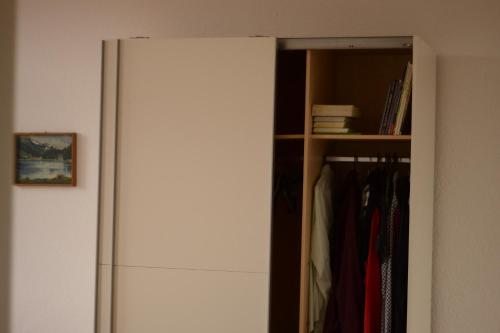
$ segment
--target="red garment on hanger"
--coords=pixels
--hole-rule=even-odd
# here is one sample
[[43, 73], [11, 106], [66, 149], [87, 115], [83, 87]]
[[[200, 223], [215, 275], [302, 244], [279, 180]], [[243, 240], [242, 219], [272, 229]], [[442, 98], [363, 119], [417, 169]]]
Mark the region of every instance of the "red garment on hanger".
[[381, 266], [380, 259], [377, 252], [377, 235], [379, 234], [380, 224], [380, 212], [377, 207], [373, 212], [372, 216], [368, 256], [366, 264], [365, 291], [364, 322], [364, 333], [381, 333], [381, 305], [382, 301], [381, 288]]

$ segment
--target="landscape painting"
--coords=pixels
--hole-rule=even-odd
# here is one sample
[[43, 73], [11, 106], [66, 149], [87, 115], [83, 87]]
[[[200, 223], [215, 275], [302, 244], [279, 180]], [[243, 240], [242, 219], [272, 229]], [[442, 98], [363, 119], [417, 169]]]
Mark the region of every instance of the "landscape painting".
[[16, 153], [15, 183], [19, 185], [57, 185], [76, 186], [76, 133], [23, 133], [15, 135]]

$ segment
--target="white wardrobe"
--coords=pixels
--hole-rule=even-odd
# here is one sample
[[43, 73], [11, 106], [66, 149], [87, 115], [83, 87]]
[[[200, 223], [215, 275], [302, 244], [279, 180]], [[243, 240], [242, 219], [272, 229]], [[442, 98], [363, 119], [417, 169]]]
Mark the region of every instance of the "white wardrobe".
[[[381, 150], [395, 152], [411, 158], [408, 306], [408, 333], [430, 333], [434, 172], [435, 58], [429, 46], [416, 37], [280, 39], [268, 37], [241, 38], [159, 39], [132, 39], [104, 42], [103, 47], [98, 280], [96, 333], [204, 332], [209, 333], [307, 333], [308, 276], [312, 190], [326, 155], [372, 155]], [[413, 62], [413, 79], [411, 135], [378, 135], [377, 131], [388, 82], [400, 73], [407, 61]], [[359, 135], [315, 135], [311, 129], [313, 103], [359, 104], [363, 113]], [[291, 222], [273, 215], [273, 176], [279, 163], [289, 157], [293, 161], [284, 167], [295, 168], [302, 176], [299, 218]]]

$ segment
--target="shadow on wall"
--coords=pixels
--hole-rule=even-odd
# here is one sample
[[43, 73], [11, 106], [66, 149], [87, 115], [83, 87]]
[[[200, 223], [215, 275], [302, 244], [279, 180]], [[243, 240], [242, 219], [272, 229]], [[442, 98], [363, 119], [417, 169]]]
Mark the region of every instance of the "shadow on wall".
[[9, 332], [10, 302], [10, 285], [9, 281], [10, 271], [10, 241], [11, 237], [10, 212], [11, 201], [10, 196], [12, 180], [12, 133], [13, 85], [14, 47], [14, 35], [15, 7], [14, 0], [1, 0], [0, 5], [0, 116], [0, 154], [1, 158], [0, 169], [0, 332]]

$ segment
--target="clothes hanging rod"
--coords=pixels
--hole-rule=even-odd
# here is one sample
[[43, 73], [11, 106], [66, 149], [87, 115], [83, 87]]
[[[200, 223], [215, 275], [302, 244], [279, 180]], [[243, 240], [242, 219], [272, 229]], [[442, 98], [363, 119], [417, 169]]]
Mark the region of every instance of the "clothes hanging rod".
[[[364, 157], [344, 156], [326, 156], [326, 158], [325, 158], [327, 162], [356, 162], [367, 163], [386, 162], [387, 159], [384, 157]], [[411, 163], [411, 159], [409, 158], [396, 157], [398, 163]], [[389, 158], [389, 160], [394, 160], [394, 158]]]

